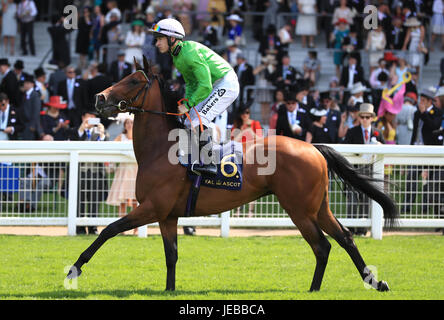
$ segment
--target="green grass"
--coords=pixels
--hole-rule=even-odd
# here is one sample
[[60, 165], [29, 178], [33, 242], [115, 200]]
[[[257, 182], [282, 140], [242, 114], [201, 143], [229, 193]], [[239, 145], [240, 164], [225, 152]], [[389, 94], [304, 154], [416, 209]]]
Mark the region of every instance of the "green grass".
[[68, 290], [64, 288], [65, 267], [70, 266], [96, 237], [90, 236], [65, 237], [14, 236], [0, 235], [0, 299], [214, 299], [218, 300], [231, 299], [386, 299], [444, 299], [444, 279], [442, 272], [444, 261], [444, 236], [387, 236], [381, 241], [368, 238], [357, 238], [356, 243], [367, 264], [376, 266], [378, 277], [387, 281], [392, 290], [386, 293], [365, 289], [357, 271], [348, 255], [331, 238], [332, 248], [321, 291], [313, 293], [308, 292], [315, 266], [315, 258], [308, 244], [300, 236], [284, 237], [259, 237], [241, 238], [193, 237], [179, 236], [179, 260], [177, 265], [176, 292], [165, 292], [166, 269], [161, 236], [150, 236], [145, 239], [129, 236], [119, 236], [107, 242], [83, 269], [83, 274], [78, 280], [78, 290]]

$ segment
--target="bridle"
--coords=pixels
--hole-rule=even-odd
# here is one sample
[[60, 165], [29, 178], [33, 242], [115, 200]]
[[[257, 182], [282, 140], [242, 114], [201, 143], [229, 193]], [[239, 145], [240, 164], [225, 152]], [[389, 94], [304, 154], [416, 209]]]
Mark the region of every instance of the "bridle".
[[[143, 105], [145, 101], [146, 95], [148, 91], [151, 86], [152, 82], [149, 78], [144, 71], [139, 69], [135, 72], [141, 72], [146, 80], [146, 84], [140, 89], [134, 97], [127, 101], [122, 99], [115, 107], [121, 112], [127, 112], [135, 114], [138, 113], [147, 113], [159, 115], [170, 116], [182, 116], [185, 114], [179, 113], [175, 113], [167, 112], [152, 110], [147, 110], [143, 109]], [[139, 98], [143, 92], [143, 95], [141, 107], [136, 107], [133, 105]], [[203, 128], [202, 121], [198, 113], [196, 112], [199, 119], [201, 132], [203, 132]], [[192, 120], [188, 112], [185, 113], [191, 124]], [[178, 102], [179, 106], [184, 100], [188, 100], [184, 98]]]

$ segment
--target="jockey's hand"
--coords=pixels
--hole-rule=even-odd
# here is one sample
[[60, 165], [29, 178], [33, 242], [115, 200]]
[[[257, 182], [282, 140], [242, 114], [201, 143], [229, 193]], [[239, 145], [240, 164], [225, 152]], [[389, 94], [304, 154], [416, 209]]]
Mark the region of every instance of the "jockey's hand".
[[178, 106], [178, 110], [180, 114], [184, 114], [188, 112], [189, 111], [187, 106], [185, 104], [181, 104]]

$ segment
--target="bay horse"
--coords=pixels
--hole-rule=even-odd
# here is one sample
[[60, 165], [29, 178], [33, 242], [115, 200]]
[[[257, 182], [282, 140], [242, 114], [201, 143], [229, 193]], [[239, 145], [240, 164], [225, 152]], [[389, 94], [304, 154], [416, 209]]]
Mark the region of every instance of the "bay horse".
[[[316, 258], [316, 265], [310, 291], [316, 291], [320, 289], [331, 246], [323, 232], [331, 236], [348, 253], [363, 280], [379, 291], [388, 291], [389, 287], [385, 281], [377, 281], [363, 260], [349, 230], [338, 221], [330, 210], [328, 196], [329, 170], [337, 174], [342, 181], [362, 192], [380, 204], [383, 209], [386, 225], [393, 226], [398, 217], [397, 208], [393, 200], [378, 188], [373, 179], [362, 174], [341, 155], [332, 148], [321, 145], [312, 145], [299, 140], [281, 136], [260, 138], [244, 153], [243, 178], [242, 189], [237, 191], [216, 189], [202, 186], [195, 210], [195, 216], [204, 216], [224, 212], [255, 200], [265, 195], [274, 194], [313, 251]], [[174, 141], [168, 141], [168, 132], [178, 126], [177, 118], [168, 116], [167, 112], [176, 112], [177, 105], [165, 104], [165, 94], [161, 79], [154, 74], [148, 61], [144, 57], [142, 66], [135, 61], [136, 71], [112, 86], [96, 95], [96, 108], [102, 115], [107, 117], [130, 111], [135, 113], [133, 132], [133, 146], [138, 166], [138, 172], [136, 182], [136, 197], [140, 205], [124, 217], [108, 225], [81, 255], [71, 268], [67, 276], [70, 280], [77, 277], [82, 273], [81, 267], [91, 259], [96, 252], [106, 241], [122, 232], [158, 221], [163, 241], [167, 268], [166, 290], [175, 290], [175, 269], [178, 258], [177, 241], [178, 218], [184, 215], [191, 182], [187, 175], [187, 169], [179, 164], [171, 164], [168, 158], [168, 152]], [[245, 157], [257, 147], [276, 154], [276, 166], [273, 174], [265, 175], [257, 175], [259, 163], [245, 164]]]

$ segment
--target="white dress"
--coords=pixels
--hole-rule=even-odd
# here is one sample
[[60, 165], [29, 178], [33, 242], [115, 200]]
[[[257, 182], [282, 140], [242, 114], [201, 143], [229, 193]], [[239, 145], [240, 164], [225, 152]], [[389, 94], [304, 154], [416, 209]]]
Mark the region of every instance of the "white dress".
[[370, 60], [369, 62], [371, 67], [377, 67], [378, 65], [378, 60], [384, 56], [384, 52], [382, 51], [378, 52], [374, 52], [376, 50], [384, 50], [386, 44], [386, 40], [384, 32], [378, 32], [373, 30], [369, 32], [370, 42], [368, 50], [373, 51], [373, 52], [370, 52], [369, 55]]
[[132, 31], [128, 31], [128, 32], [126, 36], [125, 44], [128, 46], [132, 46], [136, 45], [139, 47], [133, 48], [127, 48], [125, 51], [125, 60], [126, 62], [131, 64], [132, 66], [134, 63], [134, 57], [141, 63], [143, 60], [143, 53], [142, 48], [145, 42], [145, 32], [141, 32], [140, 34], [133, 33]]
[[300, 0], [298, 1], [302, 8], [302, 12], [299, 14], [295, 31], [297, 35], [301, 35], [308, 36], [313, 35], [313, 36], [317, 34], [317, 24], [316, 15], [303, 15], [306, 14], [316, 14], [316, 0]]
[[422, 52], [421, 54], [418, 50], [419, 43], [420, 45], [421, 29], [418, 27], [411, 31], [410, 36], [411, 36], [409, 45], [408, 50], [409, 51], [408, 62], [412, 67], [415, 67], [420, 66], [422, 58]]
[[432, 28], [432, 33], [435, 34], [444, 34], [444, 5], [443, 0], [434, 0], [433, 5], [433, 11], [432, 24], [431, 22]]
[[8, 4], [7, 10], [3, 12], [2, 29], [2, 35], [5, 36], [15, 37], [17, 34], [17, 21], [15, 18], [16, 13], [17, 9], [17, 5], [14, 3], [10, 4]]

